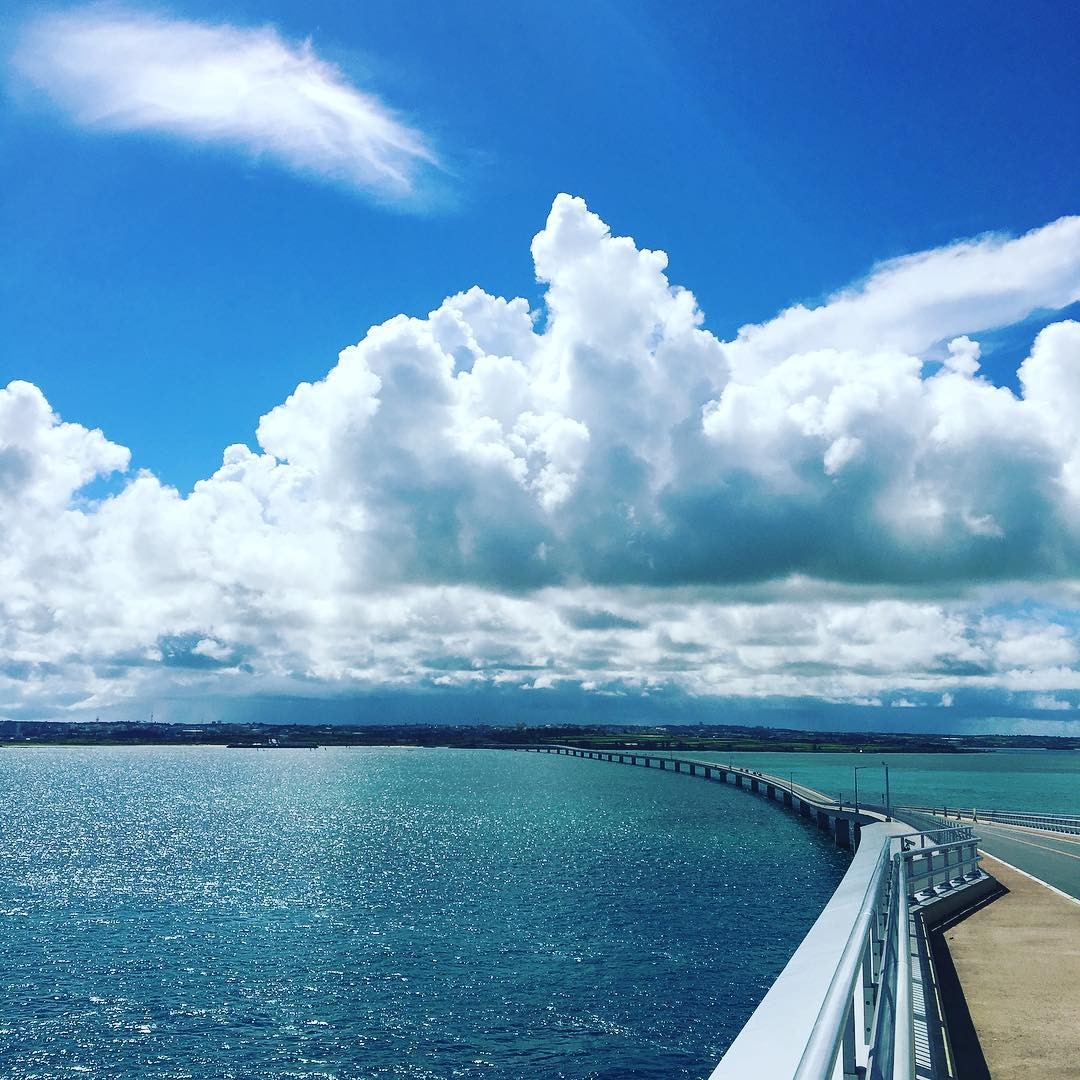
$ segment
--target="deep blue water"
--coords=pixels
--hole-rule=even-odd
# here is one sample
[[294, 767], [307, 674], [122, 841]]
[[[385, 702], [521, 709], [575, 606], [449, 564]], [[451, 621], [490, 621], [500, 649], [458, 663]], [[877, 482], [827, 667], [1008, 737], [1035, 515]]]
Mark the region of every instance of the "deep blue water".
[[842, 875], [847, 859], [802, 822], [741, 791], [672, 774], [544, 755], [479, 751], [372, 749], [261, 752], [219, 749], [4, 749], [0, 757], [0, 1073], [7, 1080], [66, 1078], [480, 1078], [669, 1078], [707, 1076], [814, 919]]

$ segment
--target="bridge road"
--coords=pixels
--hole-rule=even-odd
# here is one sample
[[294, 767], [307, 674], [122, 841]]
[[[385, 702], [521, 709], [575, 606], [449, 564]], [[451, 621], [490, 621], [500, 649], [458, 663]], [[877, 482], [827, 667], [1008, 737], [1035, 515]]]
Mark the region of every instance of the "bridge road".
[[1022, 827], [978, 822], [973, 828], [981, 838], [980, 849], [1080, 901], [1080, 836], [1040, 831]]
[[[1080, 902], [1080, 835], [1051, 832], [1024, 827], [972, 821], [966, 819], [956, 821], [955, 825], [971, 825], [980, 839], [980, 850], [1020, 871], [1036, 878]], [[896, 811], [898, 817], [918, 829], [942, 828], [942, 820], [922, 812], [903, 808]]]

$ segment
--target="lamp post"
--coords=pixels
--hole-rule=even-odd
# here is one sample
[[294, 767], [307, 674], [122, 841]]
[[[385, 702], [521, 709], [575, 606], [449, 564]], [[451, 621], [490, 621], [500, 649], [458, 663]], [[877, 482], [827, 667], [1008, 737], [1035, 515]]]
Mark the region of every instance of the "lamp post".
[[[889, 780], [888, 765], [881, 761], [880, 766], [883, 767], [885, 776], [885, 800], [886, 820], [891, 822], [891, 803], [889, 787]], [[855, 813], [858, 814], [859, 805], [858, 796], [858, 785], [857, 774], [860, 769], [875, 768], [879, 766], [865, 765], [854, 767], [854, 791]]]

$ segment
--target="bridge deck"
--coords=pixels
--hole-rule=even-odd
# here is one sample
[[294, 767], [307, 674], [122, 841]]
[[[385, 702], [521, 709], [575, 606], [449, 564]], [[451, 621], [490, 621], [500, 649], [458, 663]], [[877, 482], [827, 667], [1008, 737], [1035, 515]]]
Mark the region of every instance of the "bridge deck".
[[1080, 905], [1056, 894], [990, 857], [982, 865], [1010, 891], [944, 933], [989, 1071], [994, 1080], [1067, 1080], [1080, 1079]]
[[975, 828], [981, 839], [980, 849], [988, 854], [1038, 878], [1075, 899], [1080, 900], [1080, 836], [1071, 836], [1008, 825], [980, 823]]

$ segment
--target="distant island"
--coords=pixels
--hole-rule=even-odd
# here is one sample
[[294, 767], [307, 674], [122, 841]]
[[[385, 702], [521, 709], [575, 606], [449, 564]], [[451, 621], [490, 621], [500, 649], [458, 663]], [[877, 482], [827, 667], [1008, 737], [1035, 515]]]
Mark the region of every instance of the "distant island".
[[538, 726], [373, 724], [319, 725], [252, 723], [69, 722], [0, 720], [0, 745], [116, 746], [121, 745], [217, 745], [242, 749], [297, 749], [330, 746], [407, 746], [477, 748], [502, 748], [543, 743], [559, 743], [594, 749], [626, 748], [717, 753], [757, 751], [764, 752], [968, 753], [1000, 749], [1079, 750], [1080, 737], [1000, 734], [951, 735], [892, 732], [811, 732], [798, 729], [707, 724], [682, 726], [578, 725]]

